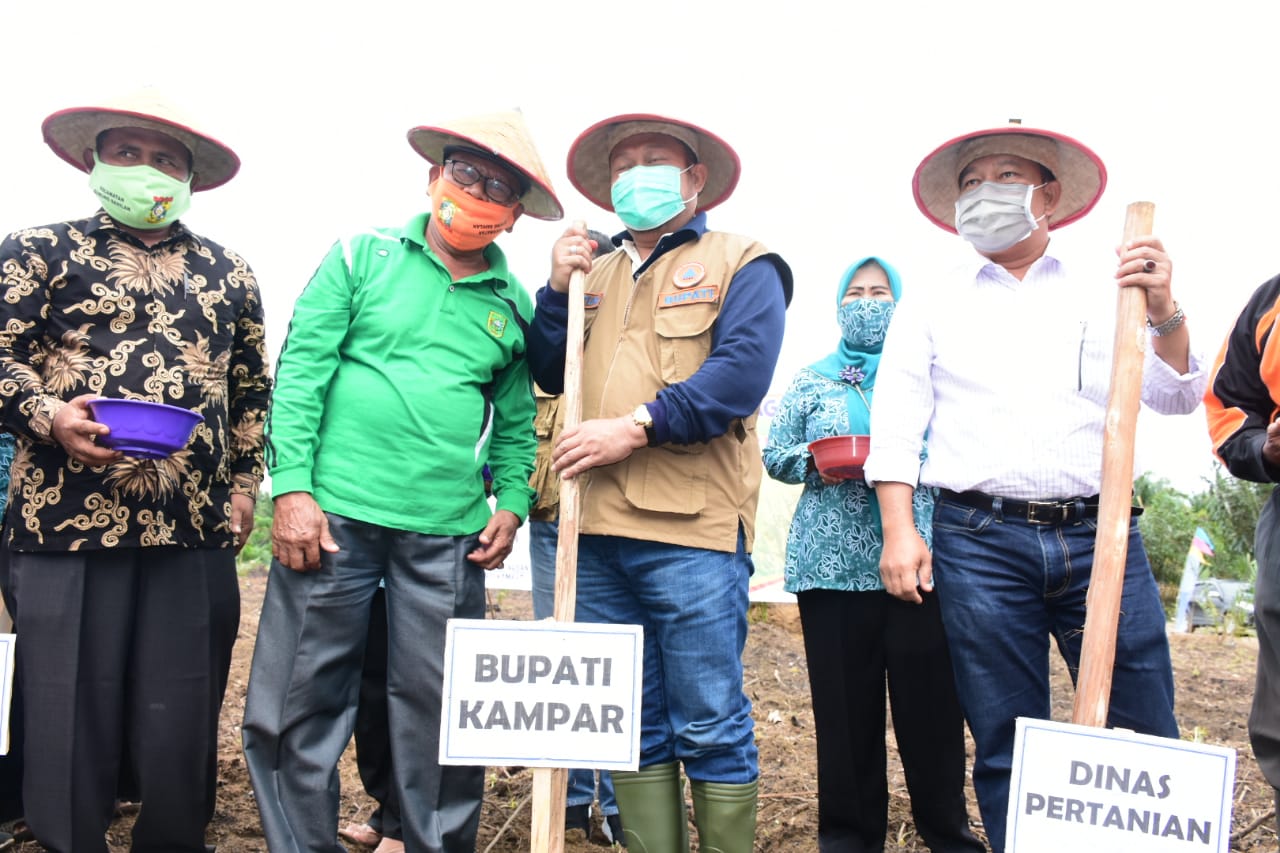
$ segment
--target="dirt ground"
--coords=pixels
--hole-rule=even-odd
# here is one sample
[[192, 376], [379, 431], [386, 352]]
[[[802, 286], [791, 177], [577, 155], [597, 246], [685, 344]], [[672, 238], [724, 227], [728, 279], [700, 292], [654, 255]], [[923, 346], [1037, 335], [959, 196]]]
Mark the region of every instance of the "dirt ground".
[[[813, 724], [798, 616], [794, 605], [755, 605], [745, 659], [747, 692], [753, 702], [762, 773], [756, 850], [765, 853], [797, 853], [816, 850], [817, 815]], [[1224, 637], [1203, 629], [1191, 635], [1171, 635], [1179, 720], [1184, 737], [1235, 748], [1238, 752], [1232, 850], [1274, 852], [1277, 848], [1272, 792], [1259, 772], [1248, 742], [1246, 724], [1252, 693], [1257, 644], [1253, 637]], [[245, 853], [267, 849], [240, 748], [240, 724], [252, 650], [266, 577], [259, 573], [242, 579], [242, 621], [222, 717], [218, 808], [207, 838], [222, 853]], [[477, 851], [481, 853], [509, 853], [529, 850], [530, 771], [490, 769]], [[886, 851], [926, 851], [913, 830], [907, 793], [890, 734], [890, 833]], [[342, 762], [342, 822], [364, 818], [372, 808], [360, 785], [350, 748]], [[530, 619], [531, 607], [528, 592], [490, 592], [490, 616], [502, 619]], [[1070, 682], [1060, 667], [1055, 672], [1055, 719], [1071, 719]], [[111, 853], [127, 851], [131, 817], [124, 816], [113, 825], [110, 836]], [[570, 842], [566, 853], [587, 853], [603, 849], [586, 842]], [[985, 838], [970, 787], [970, 812], [975, 831]], [[27, 853], [44, 849], [31, 841], [16, 848]]]

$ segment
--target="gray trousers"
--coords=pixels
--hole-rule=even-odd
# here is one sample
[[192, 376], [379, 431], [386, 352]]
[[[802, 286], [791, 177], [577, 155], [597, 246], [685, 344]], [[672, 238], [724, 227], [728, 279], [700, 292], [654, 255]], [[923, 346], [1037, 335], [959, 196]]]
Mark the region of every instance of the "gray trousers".
[[1257, 575], [1255, 587], [1255, 616], [1259, 646], [1255, 693], [1248, 726], [1253, 750], [1261, 771], [1274, 788], [1280, 789], [1280, 487], [1271, 494], [1259, 517], [1255, 540]]
[[381, 580], [385, 577], [388, 642], [387, 683], [390, 738], [405, 847], [411, 853], [473, 853], [478, 829], [485, 768], [441, 766], [437, 762], [446, 622], [450, 618], [484, 618], [484, 573], [464, 556], [478, 545], [477, 535], [458, 537], [428, 535], [386, 528], [328, 513], [330, 531], [341, 551], [323, 555], [320, 570], [296, 572], [272, 563], [254, 653], [243, 726], [245, 754], [269, 848], [274, 853], [335, 853], [346, 850], [336, 837], [339, 803], [338, 762], [353, 733], [371, 602]]

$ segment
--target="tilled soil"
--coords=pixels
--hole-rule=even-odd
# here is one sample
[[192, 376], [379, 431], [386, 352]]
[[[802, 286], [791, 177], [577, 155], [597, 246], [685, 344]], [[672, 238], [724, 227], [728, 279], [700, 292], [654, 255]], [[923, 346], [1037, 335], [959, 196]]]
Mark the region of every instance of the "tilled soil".
[[[765, 853], [808, 853], [816, 850], [817, 814], [813, 723], [799, 620], [795, 605], [754, 605], [751, 630], [744, 658], [747, 691], [753, 702], [760, 758], [761, 782], [756, 850]], [[1277, 840], [1272, 789], [1261, 776], [1248, 741], [1246, 725], [1252, 695], [1257, 643], [1253, 637], [1225, 637], [1203, 629], [1193, 634], [1170, 636], [1177, 683], [1178, 718], [1184, 736], [1238, 750], [1232, 850], [1276, 851]], [[242, 618], [221, 725], [219, 802], [207, 839], [222, 853], [266, 851], [255, 801], [241, 753], [239, 727], [260, 606], [267, 578], [258, 572], [242, 579]], [[530, 850], [530, 770], [490, 767], [477, 853], [512, 853]], [[927, 851], [913, 830], [905, 783], [890, 730], [890, 832], [886, 851]], [[343, 790], [340, 821], [362, 820], [373, 806], [362, 791], [350, 747], [340, 765]], [[490, 592], [490, 617], [504, 619], [531, 619], [529, 594], [517, 591]], [[1072, 695], [1070, 684], [1055, 655], [1054, 719], [1070, 720]], [[113, 824], [109, 836], [111, 853], [127, 852], [132, 815], [125, 814]], [[571, 837], [566, 844], [566, 853], [600, 853], [602, 846]], [[976, 833], [985, 838], [970, 787], [970, 815]], [[25, 853], [44, 849], [30, 841], [15, 848]]]

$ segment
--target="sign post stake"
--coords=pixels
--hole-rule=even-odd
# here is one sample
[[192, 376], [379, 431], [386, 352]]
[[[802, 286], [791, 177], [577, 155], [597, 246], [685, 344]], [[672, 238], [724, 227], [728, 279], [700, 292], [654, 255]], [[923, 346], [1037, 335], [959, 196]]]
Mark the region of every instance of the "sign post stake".
[[[557, 540], [554, 620], [571, 623], [575, 616], [579, 499], [578, 479], [561, 479]], [[564, 846], [564, 824], [568, 771], [563, 768], [534, 768], [532, 785], [531, 853], [562, 853]], [[565, 430], [577, 426], [581, 423], [582, 405], [581, 392], [585, 313], [583, 271], [574, 270], [570, 277], [563, 408]]]

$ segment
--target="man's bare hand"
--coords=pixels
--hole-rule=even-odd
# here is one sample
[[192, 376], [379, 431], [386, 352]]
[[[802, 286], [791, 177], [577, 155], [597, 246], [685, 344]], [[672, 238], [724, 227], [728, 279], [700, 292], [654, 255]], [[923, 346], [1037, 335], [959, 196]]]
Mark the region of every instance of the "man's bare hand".
[[232, 509], [231, 516], [231, 529], [235, 537], [237, 555], [242, 550], [254, 528], [255, 523], [254, 514], [255, 500], [247, 495], [233, 494], [231, 498]]
[[498, 510], [491, 518], [489, 522], [479, 536], [480, 547], [470, 552], [467, 556], [468, 560], [486, 570], [501, 568], [505, 560], [512, 551], [516, 532], [520, 525], [520, 519], [513, 513], [507, 510]]
[[90, 467], [104, 466], [123, 458], [122, 452], [96, 444], [97, 437], [110, 434], [110, 429], [104, 424], [94, 421], [87, 403], [99, 395], [85, 394], [76, 397], [66, 403], [54, 416], [51, 426], [51, 435], [62, 447], [69, 456]]
[[290, 492], [276, 498], [274, 502], [274, 513], [272, 527], [272, 554], [281, 564], [294, 571], [308, 571], [320, 568], [322, 551], [336, 554], [340, 549], [330, 533], [327, 518], [311, 494], [306, 492]]
[[615, 418], [594, 419], [582, 422], [578, 427], [565, 430], [553, 450], [552, 458], [554, 470], [568, 480], [589, 469], [614, 463], [627, 458], [635, 449], [646, 446], [648, 441], [644, 428], [635, 423], [630, 416]]
[[886, 591], [898, 598], [915, 603], [923, 603], [920, 590], [930, 591], [933, 587], [931, 557], [928, 546], [914, 529], [907, 534], [892, 538], [886, 536], [880, 563], [881, 575]]
[[1264, 458], [1270, 465], [1280, 467], [1280, 421], [1274, 421], [1268, 425], [1266, 433], [1266, 439], [1262, 451]]

